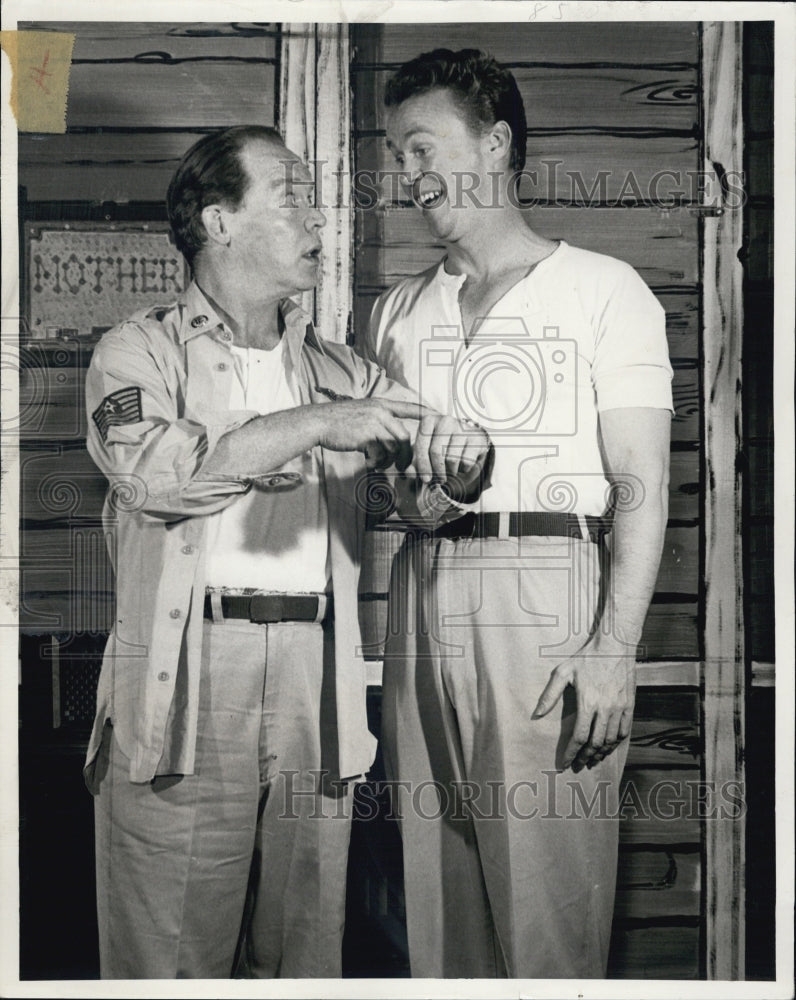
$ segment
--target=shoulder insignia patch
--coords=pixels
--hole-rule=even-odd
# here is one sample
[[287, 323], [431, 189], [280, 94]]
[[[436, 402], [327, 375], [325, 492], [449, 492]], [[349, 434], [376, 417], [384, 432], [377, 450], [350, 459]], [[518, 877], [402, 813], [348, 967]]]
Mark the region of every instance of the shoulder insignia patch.
[[135, 385], [127, 388], [120, 389], [106, 396], [92, 414], [93, 420], [104, 442], [106, 441], [109, 427], [139, 422], [142, 420], [141, 389]]

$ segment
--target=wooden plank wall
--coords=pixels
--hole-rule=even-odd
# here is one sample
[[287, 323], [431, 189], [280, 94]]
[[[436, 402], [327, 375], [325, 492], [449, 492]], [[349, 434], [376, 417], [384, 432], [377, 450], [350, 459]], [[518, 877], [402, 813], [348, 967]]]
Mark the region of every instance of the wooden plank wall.
[[[635, 266], [665, 307], [675, 394], [669, 522], [658, 584], [642, 641], [649, 661], [699, 660], [701, 449], [699, 220], [693, 209], [699, 193], [689, 180], [699, 171], [699, 41], [697, 24], [450, 25], [359, 25], [352, 29], [355, 170], [395, 169], [385, 153], [381, 93], [390, 70], [432, 46], [428, 38], [453, 49], [472, 46], [485, 49], [514, 70], [528, 113], [528, 170], [539, 170], [538, 183], [526, 182], [520, 193], [529, 200], [529, 223], [546, 235], [619, 257]], [[703, 916], [701, 894], [702, 871], [700, 822], [687, 808], [679, 818], [647, 822], [629, 817], [622, 823], [620, 869], [609, 975], [626, 978], [696, 978], [703, 974], [700, 939]], [[673, 800], [701, 777], [700, 697], [695, 689], [643, 688], [640, 694], [624, 787], [648, 801], [653, 788], [671, 788]], [[415, 273], [440, 259], [442, 249], [430, 240], [419, 213], [384, 191], [376, 207], [363, 200], [356, 210], [354, 338], [363, 336], [376, 295], [401, 276]], [[360, 596], [367, 654], [378, 660], [387, 624], [386, 600], [389, 566], [402, 537], [383, 527], [370, 533]], [[393, 949], [401, 949], [401, 894], [383, 846], [371, 850], [363, 890]], [[683, 192], [667, 210], [654, 205], [653, 177], [663, 169], [681, 172]], [[671, 192], [662, 182], [657, 196]], [[636, 189], [625, 180], [632, 170]], [[581, 176], [580, 187], [569, 174]]]
[[[280, 28], [273, 24], [247, 24], [50, 22], [20, 24], [21, 29], [75, 32], [65, 135], [20, 134], [18, 146], [21, 217], [57, 223], [64, 220], [155, 220], [165, 219], [164, 197], [171, 176], [183, 153], [204, 133], [236, 123], [276, 124]], [[22, 512], [20, 623], [31, 633], [103, 633], [111, 627], [114, 599], [113, 577], [106, 555], [100, 514], [107, 484], [85, 451], [84, 375], [91, 349], [58, 342], [22, 344], [20, 383], [21, 490]]]
[[66, 23], [54, 22], [20, 24], [20, 29], [74, 32], [75, 36], [67, 110], [66, 135], [23, 134], [18, 138], [19, 183], [26, 188], [28, 201], [83, 201], [91, 203], [163, 200], [170, 177], [184, 151], [206, 131], [239, 123], [275, 124], [275, 71], [278, 47], [278, 28], [271, 24]]
[[[527, 183], [520, 194], [529, 201], [529, 223], [545, 235], [622, 258], [635, 266], [666, 308], [670, 352], [675, 373], [670, 520], [659, 579], [642, 641], [644, 659], [698, 659], [700, 517], [699, 265], [698, 218], [692, 209], [698, 198], [698, 26], [694, 24], [488, 24], [425, 25], [421, 36], [415, 25], [357, 25], [353, 30], [354, 154], [356, 171], [394, 170], [385, 152], [382, 95], [387, 76], [401, 62], [431, 47], [425, 39], [438, 38], [449, 48], [481, 47], [513, 70], [526, 105], [528, 120], [528, 171], [538, 171], [538, 183]], [[430, 239], [420, 214], [388, 192], [377, 206], [357, 207], [354, 319], [354, 339], [363, 335], [376, 295], [403, 275], [416, 273], [440, 259], [443, 250]], [[370, 540], [374, 572], [363, 597], [363, 625], [372, 655], [378, 658], [386, 617], [383, 605], [389, 565], [398, 540], [377, 537]], [[680, 175], [676, 194], [673, 180], [654, 180], [663, 169]], [[672, 194], [672, 208], [659, 208], [657, 200]]]

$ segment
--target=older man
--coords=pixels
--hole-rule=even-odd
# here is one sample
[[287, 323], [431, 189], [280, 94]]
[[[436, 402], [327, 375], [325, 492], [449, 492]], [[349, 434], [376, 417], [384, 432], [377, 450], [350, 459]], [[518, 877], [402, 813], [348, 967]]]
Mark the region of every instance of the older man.
[[[324, 343], [289, 297], [316, 285], [323, 215], [312, 205], [310, 174], [275, 131], [244, 125], [205, 137], [185, 155], [168, 190], [168, 209], [175, 241], [192, 268], [193, 280], [180, 300], [139, 314], [105, 334], [94, 353], [87, 379], [90, 454], [111, 482], [106, 510], [117, 583], [117, 615], [104, 660], [85, 775], [95, 795], [98, 908], [102, 977], [339, 976], [352, 782], [371, 765], [374, 742], [366, 726], [364, 670], [357, 621], [358, 556], [364, 516], [354, 498], [367, 466], [405, 468], [412, 457], [422, 478], [478, 480], [486, 436], [420, 408], [414, 397], [340, 344]], [[406, 420], [423, 418], [424, 430], [414, 450]], [[446, 459], [452, 434], [459, 446]]]
[[435, 241], [447, 251], [440, 264], [387, 290], [375, 305], [366, 354], [433, 406], [470, 417], [490, 431], [496, 448], [491, 488], [458, 519], [405, 542], [393, 569], [391, 632], [385, 651], [383, 719], [386, 763], [401, 795], [409, 948], [413, 976], [599, 977], [605, 974], [614, 895], [617, 851], [617, 794], [633, 714], [635, 655], [658, 569], [666, 520], [671, 389], [663, 310], [630, 265], [547, 238], [531, 230], [517, 197], [517, 178], [525, 163], [526, 122], [522, 99], [511, 74], [478, 50], [435, 50], [402, 65], [386, 85], [387, 144]]

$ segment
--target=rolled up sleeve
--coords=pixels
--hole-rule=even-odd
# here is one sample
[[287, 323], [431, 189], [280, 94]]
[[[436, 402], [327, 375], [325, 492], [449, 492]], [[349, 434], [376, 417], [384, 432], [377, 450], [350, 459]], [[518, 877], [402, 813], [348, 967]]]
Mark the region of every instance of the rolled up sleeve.
[[[204, 424], [180, 415], [182, 393], [175, 369], [149, 350], [138, 328], [130, 323], [107, 335], [95, 349], [86, 379], [86, 398], [89, 415], [87, 445], [90, 455], [112, 485], [117, 484], [135, 497], [141, 512], [157, 518], [176, 518], [219, 511], [251, 487], [249, 478], [241, 476], [202, 476], [202, 469], [221, 437], [257, 416], [255, 411], [233, 411], [225, 413], [222, 421]], [[118, 400], [131, 400], [125, 407]]]

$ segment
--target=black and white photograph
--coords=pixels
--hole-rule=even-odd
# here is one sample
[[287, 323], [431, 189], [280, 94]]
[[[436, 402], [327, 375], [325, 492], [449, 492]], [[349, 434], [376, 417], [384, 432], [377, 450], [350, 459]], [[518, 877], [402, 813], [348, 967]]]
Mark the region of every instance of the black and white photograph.
[[0, 386], [0, 652], [2, 667], [0, 996], [545, 997], [794, 996], [794, 148], [796, 13], [790, 5], [441, 0], [106, 3], [9, 0], [2, 8], [2, 382]]

